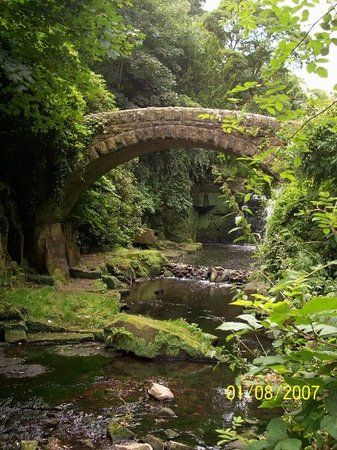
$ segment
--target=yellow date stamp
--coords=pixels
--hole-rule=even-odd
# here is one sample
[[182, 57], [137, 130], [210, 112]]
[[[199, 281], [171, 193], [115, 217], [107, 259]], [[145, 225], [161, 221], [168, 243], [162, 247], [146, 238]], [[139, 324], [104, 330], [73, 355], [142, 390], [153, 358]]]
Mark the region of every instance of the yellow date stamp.
[[311, 399], [316, 400], [320, 386], [318, 385], [292, 385], [286, 384], [272, 385], [268, 384], [264, 385], [260, 384], [254, 384], [249, 387], [230, 385], [226, 387], [225, 392], [226, 398], [231, 401], [243, 399], [249, 397], [259, 401], [272, 400], [276, 400], [280, 398], [283, 400], [307, 400]]

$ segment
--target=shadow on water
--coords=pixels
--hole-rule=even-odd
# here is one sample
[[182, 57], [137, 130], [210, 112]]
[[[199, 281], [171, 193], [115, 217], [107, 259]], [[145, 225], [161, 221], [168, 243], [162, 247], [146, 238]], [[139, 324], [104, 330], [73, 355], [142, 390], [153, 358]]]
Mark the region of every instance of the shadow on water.
[[[235, 374], [225, 366], [215, 369], [210, 365], [183, 361], [175, 362], [150, 361], [109, 353], [96, 344], [91, 352], [80, 355], [71, 348], [60, 351], [57, 347], [33, 347], [27, 346], [8, 348], [4, 350], [7, 357], [25, 358], [28, 364], [41, 364], [47, 367], [48, 371], [32, 378], [6, 378], [0, 375], [0, 449], [19, 449], [18, 442], [23, 439], [44, 439], [51, 435], [59, 437], [62, 442], [72, 449], [82, 449], [81, 439], [91, 439], [97, 449], [112, 449], [112, 443], [106, 438], [106, 427], [111, 419], [120, 419], [135, 432], [139, 439], [148, 432], [168, 440], [165, 432], [169, 429], [176, 434], [176, 441], [202, 446], [214, 446], [218, 440], [215, 429], [230, 425], [234, 414], [252, 418], [262, 416], [254, 404], [249, 403], [247, 399], [230, 401], [226, 397], [225, 387], [234, 383]], [[217, 284], [192, 280], [178, 280], [170, 278], [152, 280], [134, 284], [127, 300], [132, 313], [143, 314], [162, 319], [184, 317], [187, 321], [197, 323], [204, 331], [221, 336], [215, 329], [224, 320], [234, 319], [239, 312], [238, 308], [228, 305], [232, 298], [231, 287], [225, 284]], [[221, 265], [229, 268], [238, 267], [234, 261], [237, 256], [239, 268], [247, 267], [250, 256], [246, 248], [240, 253], [238, 246], [230, 246], [230, 252], [227, 246], [210, 246], [193, 255], [188, 255], [188, 263], [208, 265]], [[171, 388], [176, 397], [168, 406], [173, 409], [177, 417], [173, 418], [161, 417], [159, 402], [148, 398], [147, 389], [152, 381], [161, 382]], [[86, 344], [80, 347], [85, 350]]]

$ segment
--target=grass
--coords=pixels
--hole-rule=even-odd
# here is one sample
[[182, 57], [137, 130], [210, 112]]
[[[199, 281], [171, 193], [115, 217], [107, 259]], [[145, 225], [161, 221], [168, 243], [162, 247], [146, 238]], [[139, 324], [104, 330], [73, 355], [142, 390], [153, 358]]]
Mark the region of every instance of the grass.
[[59, 292], [50, 287], [42, 288], [19, 288], [10, 290], [0, 289], [0, 304], [6, 306], [23, 308], [27, 311], [26, 320], [37, 321], [50, 321], [54, 325], [60, 325], [65, 327], [95, 329], [105, 327], [119, 311], [119, 294], [100, 294], [85, 292]]

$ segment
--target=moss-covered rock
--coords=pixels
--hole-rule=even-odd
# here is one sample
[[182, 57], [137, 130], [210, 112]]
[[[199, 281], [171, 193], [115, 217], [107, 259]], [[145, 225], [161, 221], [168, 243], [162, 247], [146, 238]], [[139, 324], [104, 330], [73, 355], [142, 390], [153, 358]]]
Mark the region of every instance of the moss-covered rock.
[[27, 335], [27, 342], [36, 344], [38, 343], [59, 344], [66, 344], [86, 342], [91, 342], [95, 341], [93, 333], [74, 333], [68, 332], [70, 333], [35, 333]]
[[143, 440], [143, 441], [151, 446], [153, 450], [164, 450], [164, 442], [159, 438], [151, 434], [147, 434]]
[[157, 250], [128, 249], [122, 248], [110, 253], [106, 265], [109, 273], [120, 278], [133, 279], [140, 277], [152, 277], [158, 275], [165, 264], [167, 262], [164, 256]]
[[133, 432], [119, 423], [115, 421], [111, 421], [108, 425], [107, 430], [108, 437], [114, 442], [118, 442], [129, 439], [131, 439], [136, 436]]
[[195, 448], [191, 446], [190, 446], [177, 442], [173, 441], [169, 441], [166, 445], [167, 450], [192, 450]]
[[24, 329], [20, 328], [11, 328], [9, 329], [5, 329], [4, 332], [4, 338], [5, 342], [10, 343], [14, 343], [25, 342], [27, 341], [27, 337], [26, 332]]
[[102, 276], [102, 278], [103, 281], [106, 285], [108, 289], [112, 289], [112, 290], [121, 288], [122, 286], [122, 284], [120, 280], [114, 276], [110, 275], [106, 275]]
[[15, 306], [13, 306], [6, 304], [8, 305], [1, 305], [0, 308], [0, 321], [19, 321], [24, 319], [24, 311], [21, 310], [23, 309]]
[[53, 277], [51, 276], [38, 274], [32, 273], [27, 273], [26, 276], [27, 281], [28, 281], [41, 285], [53, 286], [55, 285], [55, 281]]
[[220, 356], [218, 350], [211, 345], [215, 337], [211, 335], [203, 333], [197, 326], [189, 324], [181, 319], [169, 321], [161, 321], [146, 317], [119, 313], [106, 330], [108, 344], [117, 350], [129, 352], [141, 357], [153, 358], [162, 356], [169, 357], [189, 357], [201, 359], [215, 358]]
[[55, 325], [51, 324], [46, 321], [37, 321], [39, 320], [33, 321], [27, 320], [26, 323], [27, 331], [30, 333], [60, 333], [69, 331], [67, 328], [60, 325]]
[[37, 450], [38, 446], [38, 442], [35, 440], [32, 440], [28, 441], [21, 441], [20, 446], [20, 450]]

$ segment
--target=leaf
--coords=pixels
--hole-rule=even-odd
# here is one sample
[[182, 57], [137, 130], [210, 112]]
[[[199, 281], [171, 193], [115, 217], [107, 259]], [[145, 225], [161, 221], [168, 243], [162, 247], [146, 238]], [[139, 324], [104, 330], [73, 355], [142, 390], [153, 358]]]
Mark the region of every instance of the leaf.
[[283, 364], [285, 361], [283, 357], [278, 355], [275, 355], [271, 356], [266, 356], [260, 357], [255, 359], [253, 363], [256, 364], [260, 364], [264, 366], [271, 366], [277, 364]]
[[255, 329], [261, 328], [262, 326], [260, 323], [253, 314], [242, 314], [237, 317], [237, 318], [245, 321], [251, 326]]
[[322, 67], [318, 67], [316, 70], [317, 75], [323, 78], [327, 78], [328, 76], [328, 70], [326, 68]]
[[267, 427], [266, 436], [267, 439], [269, 443], [274, 444], [287, 437], [287, 428], [285, 423], [282, 419], [278, 418], [273, 418], [269, 423]]
[[219, 330], [226, 331], [235, 331], [248, 330], [252, 330], [252, 329], [248, 324], [237, 322], [225, 322], [216, 328]]
[[310, 361], [314, 358], [316, 358], [322, 361], [332, 361], [337, 359], [337, 354], [336, 352], [328, 351], [315, 351], [308, 349], [304, 349], [302, 350], [290, 352], [288, 356], [292, 359], [299, 361], [303, 361], [305, 362]]
[[262, 441], [256, 441], [248, 444], [245, 448], [247, 450], [262, 450], [268, 448], [269, 446], [267, 442], [268, 441], [264, 441], [260, 440]]
[[322, 419], [320, 424], [322, 429], [332, 436], [335, 439], [337, 439], [337, 422], [336, 417], [331, 415], [327, 415]]
[[245, 193], [244, 199], [244, 203], [246, 203], [251, 199], [252, 195], [251, 193], [247, 193], [246, 195]]
[[303, 10], [301, 20], [303, 22], [307, 21], [309, 17], [309, 10], [305, 9], [307, 10]]
[[331, 391], [325, 401], [325, 404], [329, 415], [334, 416], [336, 421], [337, 421], [337, 391]]
[[284, 322], [292, 313], [293, 311], [292, 309], [287, 302], [283, 301], [285, 302], [280, 302], [277, 304], [269, 318], [271, 322], [280, 323]]
[[307, 64], [307, 69], [308, 73], [312, 73], [315, 72], [316, 68], [316, 64], [314, 62], [310, 62], [312, 63]]
[[309, 315], [322, 312], [333, 310], [337, 310], [337, 298], [335, 297], [314, 297], [305, 304], [299, 311], [300, 314]]
[[293, 171], [290, 170], [286, 170], [280, 173], [280, 177], [283, 179], [289, 179], [291, 181], [296, 181], [296, 178]]
[[292, 438], [288, 438], [278, 442], [275, 448], [275, 450], [301, 450], [302, 446], [302, 442], [300, 440]]

